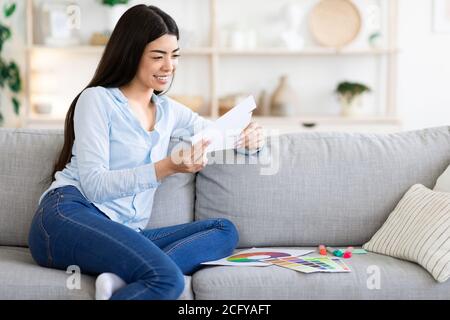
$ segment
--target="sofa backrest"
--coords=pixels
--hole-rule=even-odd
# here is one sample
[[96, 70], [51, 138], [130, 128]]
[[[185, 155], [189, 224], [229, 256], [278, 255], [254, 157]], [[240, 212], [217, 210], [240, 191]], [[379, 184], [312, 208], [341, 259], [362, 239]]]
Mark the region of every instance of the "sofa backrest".
[[[0, 129], [0, 245], [15, 246], [27, 246], [28, 233], [32, 218], [37, 207], [39, 197], [50, 186], [43, 181], [50, 175], [63, 143], [63, 130], [27, 129]], [[178, 174], [166, 178], [156, 192], [152, 214], [148, 227], [157, 227], [189, 222], [193, 220], [194, 199], [195, 195], [194, 175], [188, 174]]]
[[[195, 219], [223, 217], [230, 219], [237, 226], [240, 236], [239, 247], [273, 246], [359, 245], [367, 242], [381, 226], [404, 194], [413, 184], [420, 183], [432, 189], [437, 178], [450, 163], [450, 126], [415, 131], [386, 134], [324, 133], [319, 132], [290, 134], [270, 139], [265, 147], [257, 157], [257, 164], [210, 164], [198, 174], [196, 181]], [[234, 152], [228, 151], [220, 157], [231, 159]], [[242, 156], [237, 155], [237, 161], [243, 161]], [[215, 156], [210, 163], [220, 158]]]

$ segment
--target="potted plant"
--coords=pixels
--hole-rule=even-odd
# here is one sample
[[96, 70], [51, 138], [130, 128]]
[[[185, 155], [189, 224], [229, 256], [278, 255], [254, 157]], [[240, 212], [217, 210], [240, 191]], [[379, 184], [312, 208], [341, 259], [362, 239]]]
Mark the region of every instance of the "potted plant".
[[112, 33], [113, 30], [118, 21], [128, 8], [128, 6], [129, 0], [101, 0], [102, 4], [109, 7], [108, 10], [108, 34]]
[[362, 106], [361, 98], [363, 94], [372, 91], [369, 87], [363, 84], [350, 82], [344, 81], [346, 82], [340, 82], [337, 86], [335, 90], [339, 98], [341, 104], [342, 110], [342, 115], [346, 116], [357, 115], [358, 111]]
[[[18, 96], [22, 88], [20, 73], [17, 63], [13, 61], [7, 61], [2, 54], [5, 42], [12, 37], [12, 33], [11, 29], [0, 21], [0, 93], [0, 105], [2, 101], [3, 92], [9, 89], [11, 96], [11, 101], [15, 114], [19, 116], [20, 106], [20, 102]], [[16, 9], [16, 4], [13, 2], [3, 7], [3, 16], [7, 19], [12, 16]], [[4, 121], [4, 117], [0, 106], [0, 126]]]

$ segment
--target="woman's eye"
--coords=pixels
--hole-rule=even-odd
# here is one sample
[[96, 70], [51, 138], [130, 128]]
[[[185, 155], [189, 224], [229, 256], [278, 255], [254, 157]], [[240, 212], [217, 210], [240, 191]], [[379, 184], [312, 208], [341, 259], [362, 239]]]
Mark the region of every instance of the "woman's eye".
[[154, 60], [159, 60], [163, 58], [164, 57], [153, 57]]
[[173, 55], [173, 58], [179, 58], [181, 56], [179, 55]]

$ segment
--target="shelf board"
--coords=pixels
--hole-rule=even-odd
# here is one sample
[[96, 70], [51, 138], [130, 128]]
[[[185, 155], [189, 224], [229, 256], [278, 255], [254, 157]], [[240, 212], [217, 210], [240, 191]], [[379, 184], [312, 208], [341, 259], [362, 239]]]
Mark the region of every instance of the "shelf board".
[[30, 114], [28, 118], [28, 122], [35, 123], [64, 123], [65, 119], [65, 118], [60, 116], [44, 115], [34, 114]]
[[[359, 124], [357, 125], [366, 124], [372, 124], [401, 125], [401, 119], [394, 117], [375, 116], [353, 117], [332, 116], [326, 115], [304, 115], [306, 116], [286, 117], [262, 116], [254, 116], [252, 120], [262, 124], [294, 124], [310, 123], [331, 124], [346, 125]], [[30, 122], [51, 122], [53, 123], [64, 122], [65, 118], [56, 116], [31, 114], [28, 118]], [[217, 118], [205, 116], [205, 119], [214, 120]]]
[[[399, 49], [387, 49], [389, 48], [375, 49], [368, 48], [354, 49], [314, 48], [310, 48], [302, 50], [290, 50], [282, 48], [261, 48], [245, 50], [239, 50], [227, 48], [201, 47], [199, 48], [188, 48], [180, 50], [182, 55], [208, 55], [215, 54], [225, 56], [278, 56], [282, 55], [287, 56], [321, 56], [352, 55], [380, 55], [397, 53]], [[27, 48], [30, 51], [49, 51], [61, 53], [80, 54], [102, 54], [104, 50], [105, 46], [92, 46], [88, 45], [61, 47], [51, 47], [43, 45], [35, 45]]]
[[27, 48], [28, 51], [39, 51], [54, 52], [58, 53], [75, 54], [84, 54], [82, 53], [91, 54], [100, 54], [104, 51], [104, 46], [78, 46], [56, 47], [52, 47], [41, 45], [35, 45]]
[[183, 47], [180, 51], [181, 55], [209, 55], [213, 53], [214, 53], [214, 48], [209, 47], [205, 47], [203, 48], [187, 48], [183, 49]]
[[[253, 116], [251, 120], [263, 125], [281, 125], [286, 124], [293, 125], [301, 125], [304, 123], [311, 123], [333, 125], [382, 125], [392, 125], [396, 126], [402, 123], [400, 119], [396, 117], [380, 116], [356, 116], [350, 117], [326, 115], [301, 115], [299, 116], [290, 117], [262, 116]], [[203, 117], [213, 121], [218, 119], [215, 117]]]
[[351, 55], [380, 55], [397, 53], [399, 49], [387, 49], [389, 48], [379, 49], [364, 48], [358, 49], [345, 49], [323, 48], [310, 48], [302, 50], [289, 50], [281, 48], [262, 48], [247, 50], [239, 50], [222, 48], [217, 51], [219, 55], [250, 55], [273, 56], [283, 55], [290, 56], [320, 56]]
[[[46, 46], [42, 45], [35, 45], [27, 48], [28, 51], [41, 51], [54, 52], [64, 54], [102, 54], [106, 46], [92, 46], [88, 45], [82, 46], [53, 47]], [[215, 51], [211, 48], [191, 48], [189, 49], [183, 49], [181, 52], [182, 55], [208, 55]]]
[[381, 116], [350, 116], [346, 117], [342, 116], [318, 115], [302, 115], [304, 116], [286, 117], [262, 116], [254, 116], [253, 119], [258, 122], [265, 123], [274, 123], [274, 124], [291, 122], [290, 123], [312, 123], [335, 124], [382, 124], [397, 125], [401, 124], [401, 120], [395, 117]]

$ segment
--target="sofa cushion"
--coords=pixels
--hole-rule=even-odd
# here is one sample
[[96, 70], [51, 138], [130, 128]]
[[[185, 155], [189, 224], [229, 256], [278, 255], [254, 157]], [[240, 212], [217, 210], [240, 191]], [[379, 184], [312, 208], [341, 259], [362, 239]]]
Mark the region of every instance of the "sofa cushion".
[[363, 248], [367, 250], [418, 263], [430, 273], [438, 282], [445, 282], [450, 276], [450, 193], [433, 191], [417, 183], [410, 188], [395, 208], [381, 228]]
[[450, 192], [450, 164], [445, 171], [439, 176], [437, 180], [433, 190], [436, 191], [446, 192]]
[[[0, 245], [21, 246], [27, 246], [28, 233], [32, 218], [37, 207], [39, 197], [50, 186], [45, 180], [50, 174], [62, 146], [63, 140], [63, 130], [25, 129], [0, 129]], [[185, 223], [193, 220], [194, 200], [195, 195], [194, 174], [177, 174], [164, 180], [155, 194], [154, 205], [148, 227], [155, 227]], [[173, 148], [174, 142], [169, 148]]]
[[[0, 300], [13, 300], [17, 299], [22, 300], [81, 300], [94, 299], [95, 295], [95, 277], [81, 273], [80, 280], [80, 288], [75, 288], [69, 289], [67, 282], [71, 285], [74, 285], [72, 273], [60, 270], [40, 267], [34, 261], [28, 249], [24, 248], [0, 246]], [[192, 288], [192, 277], [185, 275], [185, 289], [178, 300], [191, 300], [194, 298]]]
[[[195, 193], [195, 175], [187, 173], [178, 173], [173, 175], [166, 177], [156, 191], [153, 205], [152, 214], [147, 227], [150, 228], [155, 228], [192, 222], [194, 219]], [[171, 150], [175, 147], [178, 141], [174, 140], [169, 144], [168, 154], [170, 154]]]
[[[306, 274], [276, 266], [262, 267], [235, 267], [223, 266], [205, 267], [193, 275], [193, 290], [197, 300], [234, 299], [256, 300], [301, 299], [365, 299], [369, 300], [382, 299], [447, 299], [450, 295], [450, 282], [438, 284], [429, 273], [417, 264], [374, 253], [370, 253], [362, 255], [356, 255], [344, 261], [353, 270], [349, 273], [320, 273]], [[300, 249], [315, 249], [313, 248], [296, 248]]]
[[[432, 188], [437, 178], [450, 163], [450, 127], [435, 128], [390, 134], [307, 132], [270, 137], [266, 146], [258, 156], [251, 156], [244, 160], [242, 155], [236, 155], [235, 161], [248, 164], [218, 164], [220, 158], [213, 153], [208, 165], [198, 175], [196, 181], [196, 219], [223, 217], [234, 222], [240, 234], [239, 247], [266, 246], [315, 246], [321, 243], [332, 246], [361, 245], [369, 240], [382, 225], [407, 190], [416, 182]], [[222, 159], [232, 159], [233, 151], [228, 151], [221, 155]]]
[[15, 299], [32, 300], [44, 300], [48, 299], [53, 300], [79, 300], [94, 299], [95, 287], [95, 278], [90, 276], [84, 275], [80, 276], [80, 289], [69, 289], [66, 284], [71, 274], [61, 270], [40, 267], [34, 261], [28, 249], [15, 247], [0, 247], [0, 299], [9, 300]]
[[63, 136], [61, 131], [55, 130], [28, 130], [0, 129], [0, 245], [27, 246], [28, 233], [32, 218], [37, 207], [39, 197], [48, 187], [45, 179], [50, 176], [57, 154], [62, 146]]

